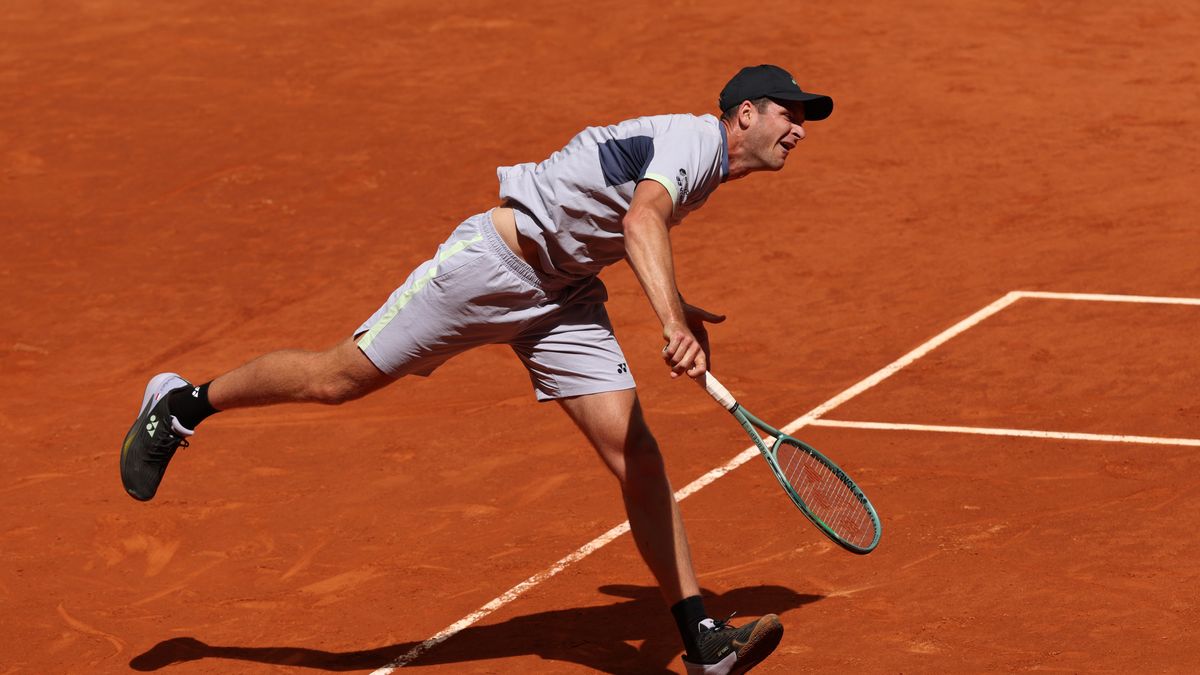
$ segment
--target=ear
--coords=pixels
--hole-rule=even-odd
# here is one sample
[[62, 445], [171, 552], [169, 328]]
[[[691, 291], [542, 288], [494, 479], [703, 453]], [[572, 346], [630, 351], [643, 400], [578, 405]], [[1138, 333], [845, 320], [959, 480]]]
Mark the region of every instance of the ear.
[[738, 125], [742, 129], [748, 129], [757, 113], [755, 106], [749, 101], [743, 101], [739, 106], [737, 116]]

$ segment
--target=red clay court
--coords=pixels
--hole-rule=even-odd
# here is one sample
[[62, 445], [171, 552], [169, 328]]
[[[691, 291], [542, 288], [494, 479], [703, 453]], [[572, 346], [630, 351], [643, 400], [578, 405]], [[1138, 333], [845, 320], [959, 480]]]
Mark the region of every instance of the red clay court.
[[837, 102], [832, 118], [812, 124], [784, 171], [728, 184], [672, 234], [680, 284], [690, 301], [731, 317], [713, 331], [715, 371], [749, 408], [825, 451], [859, 481], [884, 520], [881, 546], [865, 558], [837, 550], [789, 505], [758, 458], [715, 476], [748, 445], [742, 430], [695, 385], [669, 380], [659, 358], [659, 325], [627, 266], [606, 271], [612, 316], [677, 490], [693, 486], [682, 507], [709, 610], [718, 616], [780, 613], [788, 633], [758, 672], [1196, 672], [1200, 542], [1200, 222], [1200, 9], [1190, 3], [966, 2], [732, 5], [698, 0], [597, 6], [552, 2], [180, 3], [15, 1], [0, 9], [0, 373], [0, 674], [60, 672], [682, 673], [678, 636], [627, 533], [616, 484], [558, 406], [537, 404], [521, 366], [505, 347], [483, 348], [344, 408], [296, 407], [231, 412], [210, 421], [174, 461], [157, 499], [143, 505], [122, 493], [116, 453], [149, 376], [169, 368], [201, 382], [271, 348], [325, 348], [349, 334], [461, 219], [495, 204], [495, 166], [542, 159], [585, 126], [668, 112], [713, 113], [718, 90], [741, 65], [777, 62]]

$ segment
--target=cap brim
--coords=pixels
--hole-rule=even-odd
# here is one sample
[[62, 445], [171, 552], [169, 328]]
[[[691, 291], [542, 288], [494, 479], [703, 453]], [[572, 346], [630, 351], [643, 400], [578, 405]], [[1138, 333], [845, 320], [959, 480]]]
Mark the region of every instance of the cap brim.
[[783, 92], [781, 93], [768, 95], [769, 98], [784, 101], [801, 103], [805, 120], [817, 121], [825, 119], [830, 116], [833, 108], [833, 101], [829, 96], [804, 92]]

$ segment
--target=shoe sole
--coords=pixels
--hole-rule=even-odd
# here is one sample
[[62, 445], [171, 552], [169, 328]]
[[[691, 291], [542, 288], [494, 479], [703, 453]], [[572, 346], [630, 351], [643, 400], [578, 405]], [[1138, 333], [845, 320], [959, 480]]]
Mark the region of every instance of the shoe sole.
[[[125, 467], [128, 450], [137, 434], [146, 424], [145, 419], [151, 409], [158, 402], [154, 398], [155, 394], [160, 392], [164, 394], [176, 388], [189, 385], [187, 381], [178, 374], [169, 372], [156, 375], [147, 384], [142, 401], [140, 411], [122, 444], [120, 459], [123, 486], [131, 497], [140, 501], [148, 501], [154, 496], [143, 497], [136, 494], [125, 485]], [[178, 380], [179, 384], [164, 388], [164, 385], [172, 379]]]
[[739, 651], [737, 660], [728, 675], [739, 675], [746, 672], [766, 659], [775, 649], [781, 641], [783, 634], [783, 627], [779, 620], [777, 615], [769, 614], [760, 619], [747, 641], [744, 651]]

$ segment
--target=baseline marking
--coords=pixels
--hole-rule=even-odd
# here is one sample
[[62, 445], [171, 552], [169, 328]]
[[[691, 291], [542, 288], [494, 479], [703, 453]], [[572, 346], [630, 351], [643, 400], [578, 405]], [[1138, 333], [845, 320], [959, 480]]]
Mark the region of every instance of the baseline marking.
[[626, 520], [557, 562], [546, 570], [532, 576], [423, 642], [411, 648], [408, 652], [375, 671], [371, 675], [387, 675], [409, 663], [429, 649], [443, 642], [516, 598], [532, 587], [554, 576], [571, 564], [587, 556], [628, 531], [630, 527]]
[[[871, 388], [953, 338], [1022, 298], [1028, 298], [1200, 305], [1200, 299], [1079, 293], [1064, 293], [1033, 291], [1011, 291], [846, 390], [781, 428], [784, 433], [790, 434], [818, 420], [821, 416]], [[561, 559], [545, 571], [532, 576], [410, 650], [388, 664], [374, 671], [371, 675], [388, 675], [414, 660], [421, 654], [480, 620], [518, 597], [530, 588], [554, 576], [570, 565], [598, 550], [629, 530], [629, 522], [625, 521]], [[758, 454], [757, 446], [749, 446], [725, 464], [710, 471], [675, 493], [676, 501], [681, 501], [747, 462]]]
[[867, 422], [821, 419], [810, 422], [811, 426], [877, 430], [919, 431], [999, 436], [1108, 442], [1161, 445], [1171, 445], [1200, 447], [1200, 439], [1116, 435], [996, 428], [895, 423]]

